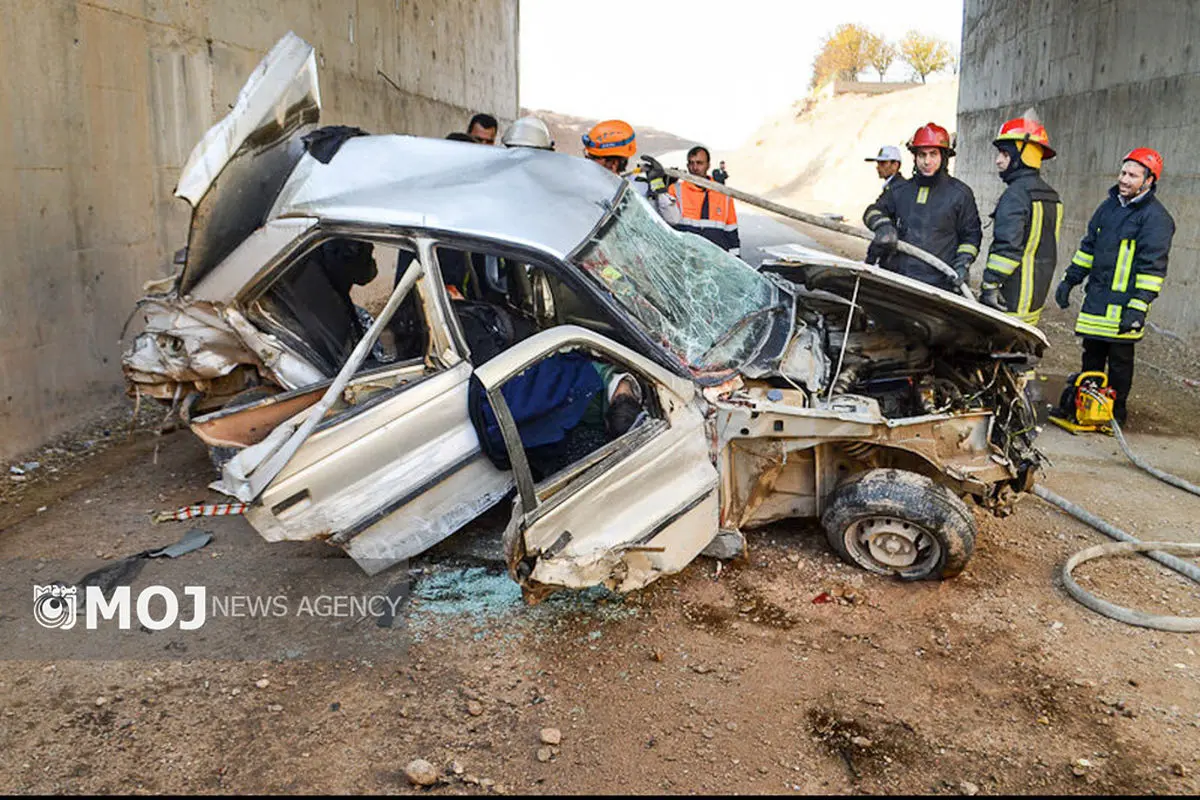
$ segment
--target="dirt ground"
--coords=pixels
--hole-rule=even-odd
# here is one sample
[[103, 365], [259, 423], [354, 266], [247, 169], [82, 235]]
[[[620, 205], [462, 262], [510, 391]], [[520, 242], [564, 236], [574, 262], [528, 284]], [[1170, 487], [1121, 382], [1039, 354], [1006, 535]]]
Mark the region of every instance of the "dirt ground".
[[[1064, 594], [1057, 574], [1068, 555], [1103, 538], [1029, 496], [1007, 520], [979, 514], [977, 553], [964, 574], [948, 582], [905, 584], [876, 578], [838, 562], [814, 525], [779, 525], [750, 535], [748, 557], [723, 566], [701, 557], [682, 573], [625, 598], [601, 592], [556, 596], [539, 607], [526, 608], [496, 559], [495, 542], [506, 513], [498, 511], [411, 565], [412, 593], [393, 655], [335, 661], [156, 659], [115, 661], [13, 660], [0, 661], [0, 790], [13, 793], [81, 792], [669, 793], [1196, 793], [1200, 758], [1200, 640], [1130, 627], [1094, 615]], [[146, 566], [139, 583], [172, 568], [214, 581], [247, 564], [334, 552], [322, 544], [266, 544], [239, 517], [150, 525], [148, 512], [217, 497], [204, 488], [212, 473], [204, 450], [187, 430], [156, 437], [147, 411], [131, 439], [119, 417], [22, 461], [42, 460], [23, 475], [10, 474], [0, 502], [0, 559], [111, 558], [175, 541], [193, 523], [216, 534], [210, 547], [170, 563]], [[1125, 463], [1112, 438], [1071, 436], [1048, 427], [1039, 442], [1054, 461], [1044, 483], [1142, 538], [1195, 540], [1200, 500], [1158, 483]], [[1197, 390], [1183, 380], [1199, 374], [1187, 353], [1160, 335], [1139, 350], [1159, 368], [1139, 368], [1129, 427], [1131, 445], [1159, 466], [1200, 482]], [[1080, 581], [1116, 602], [1159, 613], [1200, 614], [1200, 590], [1145, 560], [1115, 560], [1082, 566]], [[1061, 377], [1078, 355], [1056, 312], [1046, 322], [1057, 345], [1044, 370]], [[420, 757], [442, 773], [434, 788], [414, 789], [403, 770]], [[541, 729], [559, 729], [559, 745], [542, 744]]]

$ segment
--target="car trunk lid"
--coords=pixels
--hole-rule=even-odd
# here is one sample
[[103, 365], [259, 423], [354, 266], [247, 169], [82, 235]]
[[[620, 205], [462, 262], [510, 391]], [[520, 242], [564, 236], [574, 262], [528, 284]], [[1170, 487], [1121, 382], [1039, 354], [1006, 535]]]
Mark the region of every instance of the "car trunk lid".
[[231, 112], [208, 131], [191, 153], [183, 169], [174, 195], [188, 201], [193, 207], [186, 254], [178, 288], [181, 294], [188, 291], [263, 223], [279, 191], [305, 150], [301, 139], [319, 120], [320, 100], [314, 48], [290, 31], [264, 57], [240, 92]]

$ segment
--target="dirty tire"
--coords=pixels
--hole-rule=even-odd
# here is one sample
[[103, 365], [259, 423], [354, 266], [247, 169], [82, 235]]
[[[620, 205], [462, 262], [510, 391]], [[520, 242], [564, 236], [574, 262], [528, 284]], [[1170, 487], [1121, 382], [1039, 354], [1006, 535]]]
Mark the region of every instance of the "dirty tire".
[[[847, 562], [876, 573], [911, 580], [950, 578], [962, 572], [973, 553], [976, 530], [974, 518], [967, 506], [949, 489], [918, 473], [894, 469], [873, 469], [852, 476], [836, 489], [822, 519], [828, 540], [835, 551]], [[882, 543], [902, 547], [908, 542], [904, 537], [913, 537], [912, 563], [904, 564], [905, 551], [895, 555], [882, 549]], [[874, 556], [875, 552], [892, 560], [891, 564]], [[863, 535], [876, 545], [863, 543]]]

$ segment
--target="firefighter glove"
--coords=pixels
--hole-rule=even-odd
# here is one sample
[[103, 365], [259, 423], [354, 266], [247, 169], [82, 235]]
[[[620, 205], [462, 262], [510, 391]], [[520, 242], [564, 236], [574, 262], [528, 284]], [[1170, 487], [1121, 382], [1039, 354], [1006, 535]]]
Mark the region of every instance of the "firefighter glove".
[[1066, 310], [1070, 305], [1070, 295], [1075, 285], [1063, 279], [1058, 286], [1055, 292], [1055, 300], [1059, 307]]
[[979, 302], [984, 305], [1000, 311], [1008, 311], [1000, 295], [999, 286], [986, 284], [981, 287], [981, 292], [979, 298]]
[[867, 258], [867, 263], [876, 264], [890, 256], [896, 250], [899, 239], [897, 230], [890, 220], [883, 219], [874, 229], [874, 237], [868, 249]]
[[973, 259], [971, 255], [967, 253], [957, 253], [952, 266], [957, 276], [957, 283], [961, 285], [966, 283], [970, 265]]
[[649, 195], [655, 196], [667, 190], [667, 176], [665, 170], [659, 162], [654, 158], [644, 154], [640, 159], [642, 163], [642, 169], [645, 174], [649, 189]]
[[1145, 312], [1138, 309], [1127, 306], [1123, 308], [1118, 330], [1118, 333], [1123, 334], [1141, 331], [1145, 323]]

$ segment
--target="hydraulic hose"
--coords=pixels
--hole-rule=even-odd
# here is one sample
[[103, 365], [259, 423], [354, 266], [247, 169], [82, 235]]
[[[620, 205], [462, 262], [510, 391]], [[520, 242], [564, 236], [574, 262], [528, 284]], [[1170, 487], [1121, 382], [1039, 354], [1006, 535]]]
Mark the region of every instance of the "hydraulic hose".
[[1174, 475], [1158, 469], [1149, 464], [1132, 451], [1125, 439], [1118, 423], [1114, 419], [1111, 424], [1113, 432], [1121, 448], [1130, 461], [1141, 469], [1159, 480], [1195, 495], [1200, 496], [1200, 487]]
[[[1075, 567], [1087, 561], [1108, 555], [1140, 553], [1200, 585], [1200, 567], [1171, 555], [1165, 551], [1200, 556], [1200, 543], [1143, 542], [1042, 486], [1034, 485], [1032, 493], [1078, 520], [1117, 541], [1085, 549], [1071, 556], [1063, 566], [1062, 579], [1066, 591], [1080, 603], [1102, 615], [1127, 624], [1171, 632], [1200, 632], [1200, 618], [1149, 614], [1113, 604], [1086, 591], [1074, 579], [1072, 573]], [[1117, 422], [1112, 420], [1112, 429], [1125, 455], [1139, 468], [1164, 482], [1200, 497], [1200, 487], [1150, 465], [1130, 449]]]

